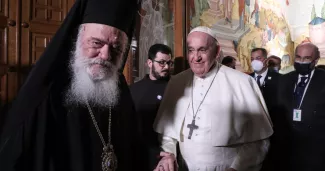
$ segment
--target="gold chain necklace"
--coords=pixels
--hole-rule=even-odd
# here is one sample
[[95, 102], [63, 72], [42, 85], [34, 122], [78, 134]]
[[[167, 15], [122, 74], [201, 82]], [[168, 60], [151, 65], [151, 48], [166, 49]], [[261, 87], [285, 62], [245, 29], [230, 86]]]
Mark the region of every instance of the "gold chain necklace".
[[98, 124], [93, 113], [89, 104], [87, 100], [86, 99], [86, 104], [90, 115], [92, 119], [93, 123], [100, 138], [103, 145], [103, 150], [101, 158], [102, 158], [102, 171], [115, 171], [117, 168], [117, 158], [114, 152], [113, 146], [111, 143], [111, 106], [109, 106], [109, 116], [108, 135], [108, 140], [107, 144], [106, 144], [102, 134], [98, 126]]

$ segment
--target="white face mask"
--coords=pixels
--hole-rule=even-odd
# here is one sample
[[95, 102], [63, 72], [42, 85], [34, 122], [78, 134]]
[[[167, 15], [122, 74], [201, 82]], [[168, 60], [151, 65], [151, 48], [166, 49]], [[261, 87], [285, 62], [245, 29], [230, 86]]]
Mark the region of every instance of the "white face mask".
[[262, 70], [263, 68], [263, 62], [262, 62], [258, 60], [253, 60], [251, 63], [252, 67], [255, 72], [258, 72]]

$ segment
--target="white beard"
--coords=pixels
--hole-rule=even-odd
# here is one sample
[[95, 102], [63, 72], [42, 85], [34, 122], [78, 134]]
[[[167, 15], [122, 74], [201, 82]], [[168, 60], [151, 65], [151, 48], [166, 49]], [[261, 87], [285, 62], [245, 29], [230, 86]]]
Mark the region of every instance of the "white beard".
[[[122, 60], [119, 61], [117, 65], [112, 64], [111, 62], [102, 60], [98, 57], [94, 58], [89, 58], [82, 54], [79, 41], [77, 41], [76, 49], [73, 53], [70, 63], [70, 67], [73, 74], [71, 85], [68, 90], [66, 98], [66, 104], [77, 104], [85, 105], [87, 101], [93, 106], [103, 107], [107, 107], [116, 105], [118, 101], [119, 97], [119, 89], [118, 85], [119, 77], [118, 69], [122, 62]], [[100, 64], [100, 66], [97, 70], [92, 68], [92, 64]]]

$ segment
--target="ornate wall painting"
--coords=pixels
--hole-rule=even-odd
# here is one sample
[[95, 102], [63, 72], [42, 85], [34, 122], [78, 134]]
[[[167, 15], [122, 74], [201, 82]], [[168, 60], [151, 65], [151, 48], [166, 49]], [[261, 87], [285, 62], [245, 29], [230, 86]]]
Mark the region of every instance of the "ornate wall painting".
[[[222, 48], [223, 56], [231, 55], [232, 56], [237, 57], [238, 65], [237, 63], [238, 69], [244, 72], [251, 72], [250, 65], [250, 50], [256, 47], [263, 47], [267, 49], [270, 55], [274, 55], [287, 58], [293, 56], [293, 44], [291, 40], [290, 31], [285, 16], [288, 15], [285, 11], [290, 4], [289, 0], [206, 0], [209, 6], [209, 8], [203, 11], [200, 20], [200, 25], [208, 26], [217, 32], [217, 36]], [[288, 61], [284, 62], [283, 66], [292, 64], [291, 57]]]
[[325, 64], [325, 38], [324, 40], [325, 32], [325, 25], [324, 21], [325, 17], [325, 0], [307, 0], [309, 1], [303, 0], [290, 0], [290, 4], [286, 10], [287, 12], [286, 18], [290, 31], [291, 35], [291, 39], [294, 43], [294, 47], [303, 42], [311, 42], [315, 44], [319, 47], [321, 55], [321, 59], [320, 59], [318, 64]]
[[165, 44], [172, 48], [172, 52], [174, 49], [174, 17], [173, 8], [174, 0], [142, 0], [142, 7], [141, 18], [142, 22], [140, 27], [139, 46], [138, 51], [139, 49], [139, 75], [138, 79], [143, 78], [148, 72], [147, 68], [145, 63], [146, 63], [148, 56], [148, 52], [151, 45], [158, 43]]
[[[320, 48], [322, 56], [318, 64], [325, 64], [325, 43], [323, 38], [325, 25], [323, 21], [325, 14], [325, 0], [185, 0], [190, 10], [189, 14], [190, 22], [188, 26], [192, 28], [201, 25], [207, 26], [217, 31], [218, 35], [218, 40], [222, 47], [223, 56], [230, 55], [238, 58], [238, 69], [245, 72], [251, 72], [250, 65], [250, 52], [253, 47], [264, 47], [269, 51], [269, 55], [275, 55], [282, 58], [282, 73], [292, 71], [294, 48], [302, 42], [309, 41], [317, 44]], [[145, 12], [141, 13], [143, 21], [141, 25], [139, 43], [139, 65], [143, 65], [147, 58], [147, 53], [150, 46], [155, 43], [163, 43], [168, 45], [173, 48], [175, 39], [174, 30], [174, 8], [175, 0], [143, 0], [142, 8]], [[140, 70], [139, 78], [142, 78], [148, 71], [143, 67], [139, 66]]]
[[315, 5], [313, 5], [311, 16], [311, 20], [309, 23], [309, 39], [312, 43], [316, 44], [319, 48], [320, 53], [320, 57], [321, 57], [318, 64], [320, 64], [324, 65], [325, 63], [325, 0], [324, 3], [322, 7], [320, 15], [317, 15], [315, 8]]
[[[245, 4], [246, 4], [245, 0], [205, 0], [209, 6], [209, 8], [205, 9], [202, 13], [200, 20], [200, 25], [207, 26], [213, 29], [217, 32], [217, 37], [222, 48], [222, 56], [226, 56], [228, 55], [236, 57], [237, 55], [235, 44], [241, 39], [241, 37], [251, 30], [247, 27], [245, 27], [245, 18], [247, 18], [247, 15], [245, 15]], [[240, 62], [238, 59], [238, 67], [241, 71]]]

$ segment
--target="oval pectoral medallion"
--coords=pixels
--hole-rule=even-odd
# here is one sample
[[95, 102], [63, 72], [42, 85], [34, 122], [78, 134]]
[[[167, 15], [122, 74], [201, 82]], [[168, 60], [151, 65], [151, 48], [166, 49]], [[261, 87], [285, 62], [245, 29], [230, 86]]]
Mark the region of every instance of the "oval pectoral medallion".
[[111, 145], [107, 146], [103, 148], [102, 159], [102, 170], [105, 171], [115, 171], [117, 168], [117, 158], [114, 152], [113, 147], [114, 146]]

